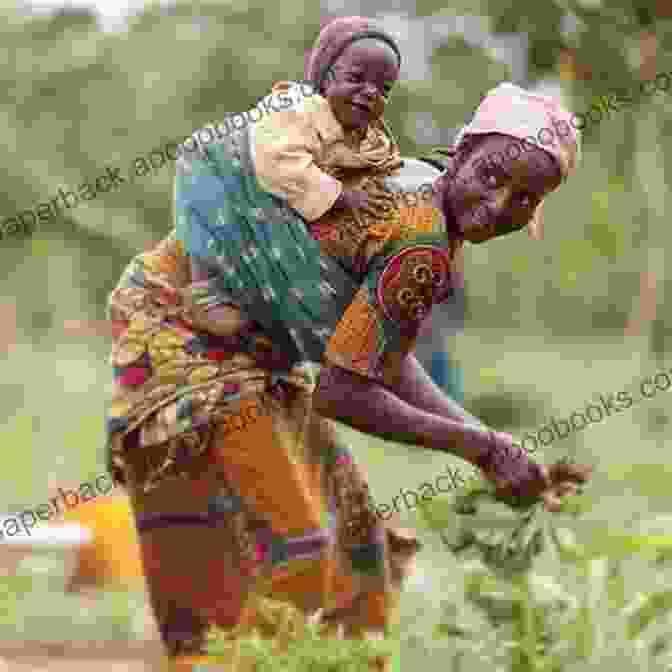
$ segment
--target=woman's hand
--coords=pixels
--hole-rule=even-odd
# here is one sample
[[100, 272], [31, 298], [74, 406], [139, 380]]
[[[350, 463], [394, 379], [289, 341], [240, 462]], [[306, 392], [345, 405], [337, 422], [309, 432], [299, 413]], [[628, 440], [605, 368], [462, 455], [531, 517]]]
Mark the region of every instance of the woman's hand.
[[531, 503], [541, 498], [549, 511], [560, 511], [563, 496], [577, 493], [579, 485], [584, 483], [590, 478], [592, 467], [561, 461], [554, 464], [548, 468], [530, 459], [524, 450], [514, 446], [513, 437], [505, 433], [497, 432], [490, 432], [491, 444], [488, 450], [477, 462], [485, 477], [495, 485], [497, 494], [520, 503]]

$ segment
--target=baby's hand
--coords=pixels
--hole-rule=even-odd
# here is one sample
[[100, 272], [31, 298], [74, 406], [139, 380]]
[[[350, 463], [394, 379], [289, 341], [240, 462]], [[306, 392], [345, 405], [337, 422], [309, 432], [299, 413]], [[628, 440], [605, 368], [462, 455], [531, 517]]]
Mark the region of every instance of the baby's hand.
[[375, 218], [383, 216], [392, 208], [393, 198], [384, 193], [378, 193], [372, 195], [362, 190], [351, 190], [349, 191], [343, 191], [334, 204], [333, 209], [345, 209], [343, 208], [356, 209], [365, 212]]

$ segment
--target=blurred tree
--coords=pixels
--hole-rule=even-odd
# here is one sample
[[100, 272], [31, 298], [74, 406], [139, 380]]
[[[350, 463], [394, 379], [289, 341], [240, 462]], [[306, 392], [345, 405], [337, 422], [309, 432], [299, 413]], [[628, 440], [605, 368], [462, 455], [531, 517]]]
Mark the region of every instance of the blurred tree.
[[[179, 0], [170, 8], [151, 3], [120, 32], [102, 32], [93, 12], [67, 9], [49, 15], [23, 16], [10, 9], [1, 9], [0, 108], [5, 129], [1, 141], [6, 159], [1, 166], [3, 219], [95, 178], [109, 166], [119, 166], [126, 175], [134, 159], [184, 137], [203, 124], [252, 106], [276, 80], [301, 77], [306, 55], [324, 19], [319, 4], [302, 0], [274, 5], [261, 0], [233, 2]], [[632, 250], [643, 256], [650, 245], [649, 208], [634, 177], [640, 112], [653, 110], [650, 99], [643, 99], [586, 133], [585, 186], [574, 182], [564, 195], [553, 196], [559, 207], [554, 219], [564, 220], [562, 238], [575, 240], [572, 254], [549, 266], [542, 257], [531, 259], [518, 274], [506, 274], [493, 284], [493, 269], [468, 283], [476, 294], [494, 293], [487, 310], [473, 305], [475, 318], [513, 326], [522, 315], [561, 329], [568, 325], [559, 306], [573, 305], [581, 292], [585, 319], [572, 321], [589, 329], [596, 309], [585, 288], [590, 285], [601, 303], [609, 296], [627, 314], [622, 297], [634, 292]], [[9, 296], [19, 281], [23, 298], [17, 309], [18, 324], [28, 327], [34, 314], [53, 313], [49, 325], [83, 317], [103, 318], [103, 301], [130, 255], [165, 234], [171, 226], [172, 165], [168, 162], [147, 176], [70, 210], [64, 208], [60, 219], [40, 226], [32, 241], [3, 239], [0, 250]], [[571, 0], [452, 0], [450, 8], [434, 0], [417, 0], [416, 16], [449, 16], [478, 13], [488, 18], [494, 35], [520, 34], [527, 37], [530, 83], [553, 77], [565, 83], [574, 110], [583, 111], [612, 89], [634, 89], [643, 75], [665, 68], [661, 55], [670, 45], [670, 11], [665, 3], [643, 0], [614, 0], [597, 5]], [[417, 136], [418, 113], [446, 128], [457, 128], [467, 119], [485, 91], [512, 74], [490, 46], [449, 32], [434, 43], [430, 78], [404, 81], [395, 91], [388, 117], [406, 155], [422, 151]], [[53, 274], [53, 262], [43, 263], [44, 256], [69, 255], [75, 276]], [[519, 239], [498, 242], [511, 258], [526, 250]], [[490, 251], [477, 252], [469, 257], [491, 269]], [[83, 295], [73, 293], [72, 281], [83, 283]], [[665, 149], [668, 141], [656, 132], [655, 139]], [[531, 288], [523, 299], [519, 290], [521, 283]], [[67, 295], [73, 300], [62, 302], [47, 298]], [[590, 191], [605, 194], [599, 205]], [[599, 140], [599, 160], [591, 158]], [[668, 162], [670, 151], [657, 154]], [[569, 206], [578, 216], [566, 217]], [[602, 288], [608, 275], [610, 288]]]

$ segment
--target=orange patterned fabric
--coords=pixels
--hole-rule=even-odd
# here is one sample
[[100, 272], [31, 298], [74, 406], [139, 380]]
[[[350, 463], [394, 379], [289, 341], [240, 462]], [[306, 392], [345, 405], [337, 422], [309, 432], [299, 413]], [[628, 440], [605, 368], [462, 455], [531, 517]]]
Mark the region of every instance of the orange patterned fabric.
[[378, 351], [382, 341], [382, 334], [380, 334], [380, 320], [369, 298], [369, 290], [365, 286], [359, 290], [352, 303], [346, 311], [328, 345], [325, 356], [331, 363], [364, 375], [369, 375], [375, 363], [368, 360], [370, 355]]
[[368, 226], [362, 235], [351, 237], [334, 216], [329, 224], [322, 222], [319, 237], [322, 247], [331, 253], [339, 254], [334, 244], [333, 232], [337, 232], [341, 246], [354, 268], [366, 268], [362, 285], [338, 324], [325, 350], [325, 359], [332, 364], [371, 378], [391, 383], [402, 361], [413, 348], [423, 322], [428, 316], [433, 305], [449, 299], [453, 289], [460, 282], [454, 275], [454, 260], [460, 245], [449, 240], [443, 230], [443, 217], [436, 207], [418, 203], [413, 206], [400, 205], [395, 211], [396, 216]]
[[[315, 376], [305, 367], [283, 372], [260, 363], [271, 342], [252, 328], [246, 340], [215, 338], [196, 327], [190, 305], [181, 300], [184, 283], [189, 281], [180, 251], [172, 237], [155, 250], [135, 259], [110, 299], [111, 314], [117, 325], [112, 359], [117, 377], [110, 421], [112, 425], [111, 460], [127, 485], [138, 530], [142, 566], [155, 616], [169, 657], [183, 670], [200, 662], [215, 665], [222, 659], [211, 647], [230, 640], [233, 651], [238, 637], [256, 627], [271, 635], [287, 613], [309, 614], [319, 608], [344, 610], [337, 618], [352, 632], [381, 629], [393, 619], [401, 580], [390, 575], [390, 567], [401, 565], [403, 553], [390, 550], [384, 525], [366, 506], [369, 496], [366, 478], [327, 422], [312, 413], [311, 400]], [[233, 653], [229, 668], [238, 672], [247, 668]], [[119, 553], [128, 552], [129, 536], [115, 541]]]
[[404, 237], [412, 235], [430, 235], [440, 229], [442, 221], [442, 217], [440, 211], [436, 208], [428, 204], [420, 204], [413, 206], [401, 205], [399, 209], [401, 228], [400, 237]]

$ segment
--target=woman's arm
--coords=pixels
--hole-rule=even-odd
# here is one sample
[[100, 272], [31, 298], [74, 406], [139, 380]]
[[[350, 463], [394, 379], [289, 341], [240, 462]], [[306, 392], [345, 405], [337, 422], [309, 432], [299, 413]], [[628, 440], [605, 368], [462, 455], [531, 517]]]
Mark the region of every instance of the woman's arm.
[[387, 388], [395, 395], [407, 403], [424, 411], [430, 413], [485, 429], [484, 423], [463, 409], [460, 405], [445, 394], [433, 381], [414, 355], [410, 354], [402, 361], [398, 378]]
[[[422, 410], [401, 399], [390, 390], [369, 379], [338, 367], [331, 366], [323, 368], [313, 402], [316, 412], [347, 424], [358, 430], [403, 443], [414, 443], [436, 450], [448, 452], [480, 468], [501, 494], [519, 501], [527, 500], [531, 502], [541, 498], [549, 511], [560, 511], [562, 496], [576, 491], [578, 484], [587, 482], [593, 469], [585, 466], [559, 463], [547, 468], [529, 458], [521, 448], [514, 450], [512, 436], [503, 432], [489, 432], [484, 427], [470, 424], [471, 416], [465, 413], [461, 420], [456, 420]], [[433, 384], [424, 385], [425, 373], [417, 370], [418, 365], [414, 358], [409, 357], [410, 362], [406, 371], [407, 379], [399, 381], [398, 386], [409, 385], [403, 396], [443, 413], [453, 413], [455, 407], [434, 395]]]
[[[491, 431], [470, 423], [466, 413], [460, 420], [428, 412], [408, 403], [387, 388], [369, 379], [339, 367], [329, 366], [323, 368], [314, 398], [314, 408], [319, 414], [345, 423], [360, 431], [398, 442], [417, 444], [432, 449], [450, 453], [478, 467], [495, 485], [500, 493], [517, 498], [543, 496], [550, 508], [559, 507], [559, 501], [552, 489], [554, 485], [545, 468], [532, 460], [520, 448], [514, 449], [513, 439], [509, 434]], [[454, 407], [438, 400], [420, 382], [404, 395], [443, 412], [454, 412]], [[562, 481], [564, 474], [556, 474]], [[580, 480], [586, 480], [582, 474]]]
[[[494, 435], [483, 428], [465, 423], [465, 418], [456, 419], [425, 410], [404, 400], [388, 389], [372, 380], [338, 367], [330, 366], [323, 368], [314, 399], [315, 410], [323, 415], [345, 423], [360, 431], [403, 443], [417, 444], [431, 449], [448, 452], [474, 464], [480, 464], [492, 449]], [[421, 387], [416, 386], [415, 394], [432, 405], [424, 396]]]
[[[453, 454], [477, 466], [494, 485], [499, 493], [518, 501], [543, 499], [547, 510], [560, 511], [562, 497], [576, 490], [579, 484], [589, 480], [592, 469], [586, 466], [558, 463], [548, 469], [531, 459], [519, 448], [514, 451], [512, 437], [505, 433], [488, 431], [468, 423], [469, 415], [462, 420], [451, 419], [422, 410], [401, 399], [388, 389], [372, 380], [335, 366], [323, 367], [314, 399], [315, 410], [325, 416], [348, 424], [356, 429], [388, 439], [406, 443], [414, 443]], [[406, 395], [430, 406], [437, 402], [421, 382]], [[409, 366], [414, 369], [418, 364], [413, 362]]]

